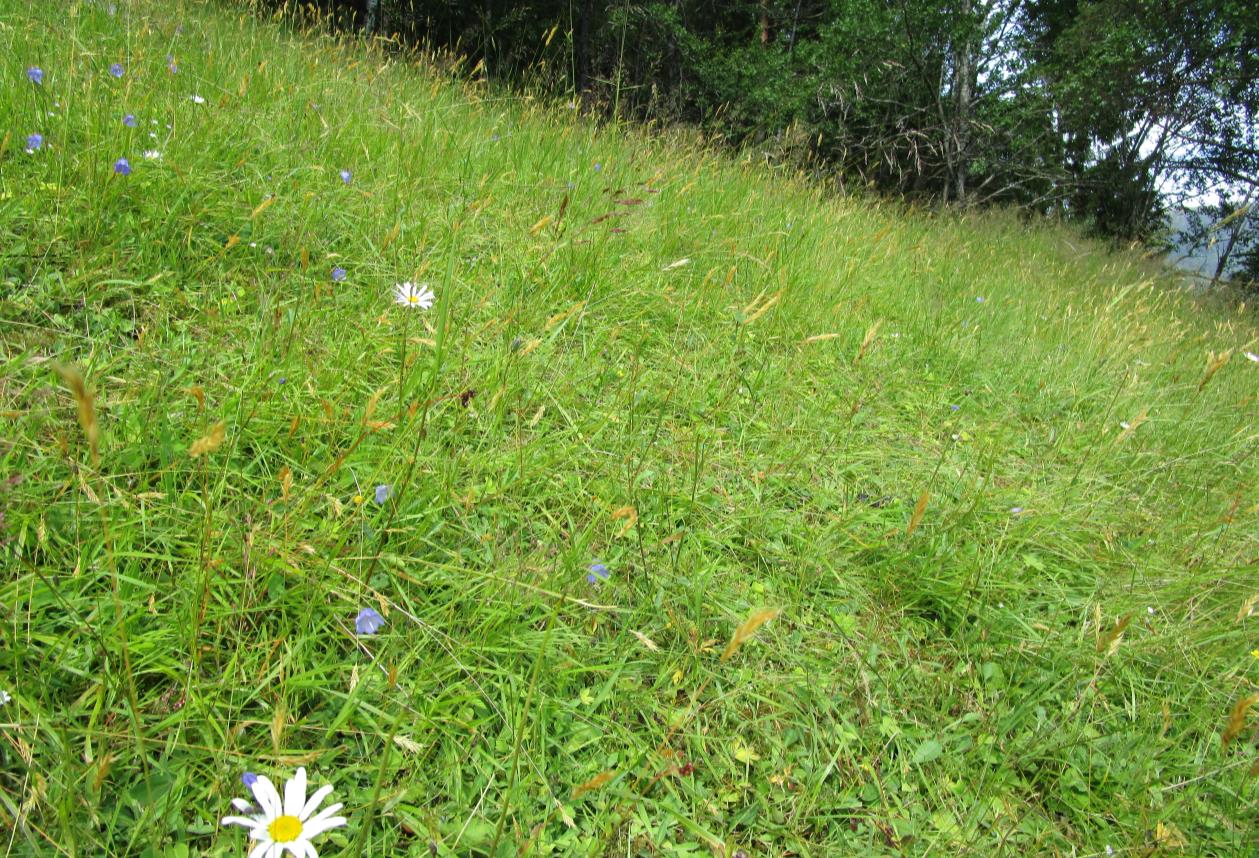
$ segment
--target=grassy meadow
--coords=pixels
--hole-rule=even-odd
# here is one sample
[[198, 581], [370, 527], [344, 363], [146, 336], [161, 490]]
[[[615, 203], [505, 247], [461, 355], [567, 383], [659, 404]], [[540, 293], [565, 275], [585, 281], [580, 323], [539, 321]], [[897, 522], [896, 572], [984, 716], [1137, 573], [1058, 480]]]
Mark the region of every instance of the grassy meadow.
[[[944, 215], [823, 192], [748, 155], [717, 154], [688, 135], [603, 127], [569, 107], [450, 79], [415, 57], [217, 3], [0, 0], [0, 693], [0, 853], [7, 855], [247, 856], [249, 831], [220, 825], [247, 772], [331, 784], [349, 823], [318, 838], [319, 854], [448, 856], [1247, 855], [1256, 847], [1259, 690], [1259, 387], [1259, 329], [1253, 309], [1181, 294], [1139, 256], [1109, 253], [1071, 231], [1002, 214]], [[433, 307], [394, 303], [400, 282], [428, 285]], [[373, 635], [355, 622], [366, 607], [385, 620]]]

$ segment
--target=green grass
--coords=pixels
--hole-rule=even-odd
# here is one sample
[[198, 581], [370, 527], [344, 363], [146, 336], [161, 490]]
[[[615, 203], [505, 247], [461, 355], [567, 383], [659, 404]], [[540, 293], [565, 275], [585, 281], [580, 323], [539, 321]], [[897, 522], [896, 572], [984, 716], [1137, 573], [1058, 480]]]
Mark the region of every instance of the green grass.
[[[1228, 711], [1259, 684], [1259, 617], [1238, 612], [1259, 589], [1258, 368], [1241, 354], [1259, 341], [1254, 312], [1177, 293], [1136, 256], [1108, 254], [1069, 231], [1000, 214], [943, 216], [822, 191], [679, 136], [604, 129], [564, 108], [452, 81], [408, 58], [204, 3], [0, 3], [0, 618], [0, 689], [0, 818], [6, 855], [246, 855], [246, 831], [217, 826], [247, 769], [284, 779], [301, 763], [345, 803], [350, 825], [319, 841], [330, 854], [631, 856], [944, 855], [1253, 854], [1256, 810], [1254, 719], [1223, 748]], [[94, 396], [100, 459], [95, 461], [59, 366], [78, 366]], [[389, 290], [402, 279], [429, 282], [440, 299], [428, 312], [394, 307]], [[725, 662], [720, 656], [738, 625], [760, 607], [782, 611]], [[388, 618], [380, 635], [356, 637], [353, 617], [370, 605]], [[220, 422], [225, 440], [205, 457], [188, 452]], [[1131, 620], [1113, 648], [1097, 642], [1123, 616]], [[584, 581], [595, 557], [612, 572], [598, 587]], [[1203, 384], [1209, 352], [1233, 357]], [[606, 771], [608, 782], [574, 798], [574, 789]]]

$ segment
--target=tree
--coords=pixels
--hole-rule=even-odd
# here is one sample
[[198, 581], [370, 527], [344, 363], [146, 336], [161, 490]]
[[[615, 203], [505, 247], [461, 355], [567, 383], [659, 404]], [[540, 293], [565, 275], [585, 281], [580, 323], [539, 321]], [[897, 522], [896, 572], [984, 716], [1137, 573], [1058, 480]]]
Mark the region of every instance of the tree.
[[1154, 241], [1164, 230], [1164, 210], [1190, 199], [1247, 199], [1259, 184], [1259, 19], [1250, 0], [640, 0], [503, 3], [483, 0], [320, 0], [369, 33], [383, 27], [429, 45], [463, 53], [496, 79], [542, 82], [611, 115], [692, 123], [736, 146], [757, 148], [763, 156], [896, 196], [961, 205], [1005, 204], [1077, 220], [1108, 237]]
[[1029, 37], [1028, 51], [1052, 95], [1064, 151], [1064, 165], [1072, 177], [1072, 212], [1102, 233], [1123, 238], [1149, 238], [1162, 228], [1162, 206], [1227, 186], [1253, 188], [1259, 179], [1259, 157], [1254, 122], [1259, 103], [1259, 19], [1250, 3], [1231, 0], [1040, 0], [1026, 6], [1025, 24]]

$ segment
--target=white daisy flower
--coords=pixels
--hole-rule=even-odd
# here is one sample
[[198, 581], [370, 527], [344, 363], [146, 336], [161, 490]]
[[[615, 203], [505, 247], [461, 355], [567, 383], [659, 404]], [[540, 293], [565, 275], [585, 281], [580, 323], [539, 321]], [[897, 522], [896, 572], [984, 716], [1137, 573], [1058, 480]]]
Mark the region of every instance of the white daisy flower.
[[1256, 354], [1249, 351], [1245, 351], [1244, 355], [1249, 361], [1259, 363], [1259, 354]]
[[4, 690], [0, 690], [0, 706], [6, 705], [10, 702], [12, 698], [8, 692]]
[[396, 303], [408, 307], [423, 309], [431, 308], [435, 300], [435, 294], [424, 284], [417, 285], [410, 282], [395, 284], [394, 297]]
[[143, 157], [148, 160], [160, 160], [162, 156], [161, 152], [157, 150], [147, 150], [143, 152]]
[[200, 105], [206, 103], [206, 99], [198, 94], [195, 94], [190, 97], [192, 101], [196, 104]]
[[250, 839], [259, 841], [249, 854], [249, 858], [281, 858], [285, 850], [294, 858], [319, 858], [311, 840], [329, 829], [345, 825], [347, 818], [333, 815], [344, 806], [337, 802], [316, 814], [315, 810], [332, 791], [331, 784], [320, 788], [307, 801], [306, 792], [307, 779], [305, 770], [302, 766], [285, 785], [283, 801], [268, 777], [246, 773], [241, 779], [252, 791], [257, 807], [242, 799], [232, 799], [232, 806], [241, 813], [260, 811], [250, 816], [226, 816], [221, 821], [221, 825], [239, 825], [250, 829]]

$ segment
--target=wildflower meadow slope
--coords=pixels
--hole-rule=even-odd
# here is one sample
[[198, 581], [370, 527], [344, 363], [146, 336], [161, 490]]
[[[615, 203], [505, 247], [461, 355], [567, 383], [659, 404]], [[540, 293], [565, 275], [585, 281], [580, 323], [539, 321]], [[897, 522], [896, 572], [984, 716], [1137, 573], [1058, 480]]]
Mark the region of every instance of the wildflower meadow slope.
[[705, 856], [1254, 854], [1259, 623], [1259, 335], [1253, 310], [1180, 295], [1137, 256], [1107, 253], [1072, 232], [999, 214], [945, 216], [824, 192], [756, 161], [712, 152], [690, 137], [602, 128], [573, 109], [454, 80], [401, 52], [222, 3], [0, 1], [0, 830], [6, 855], [246, 855]]

